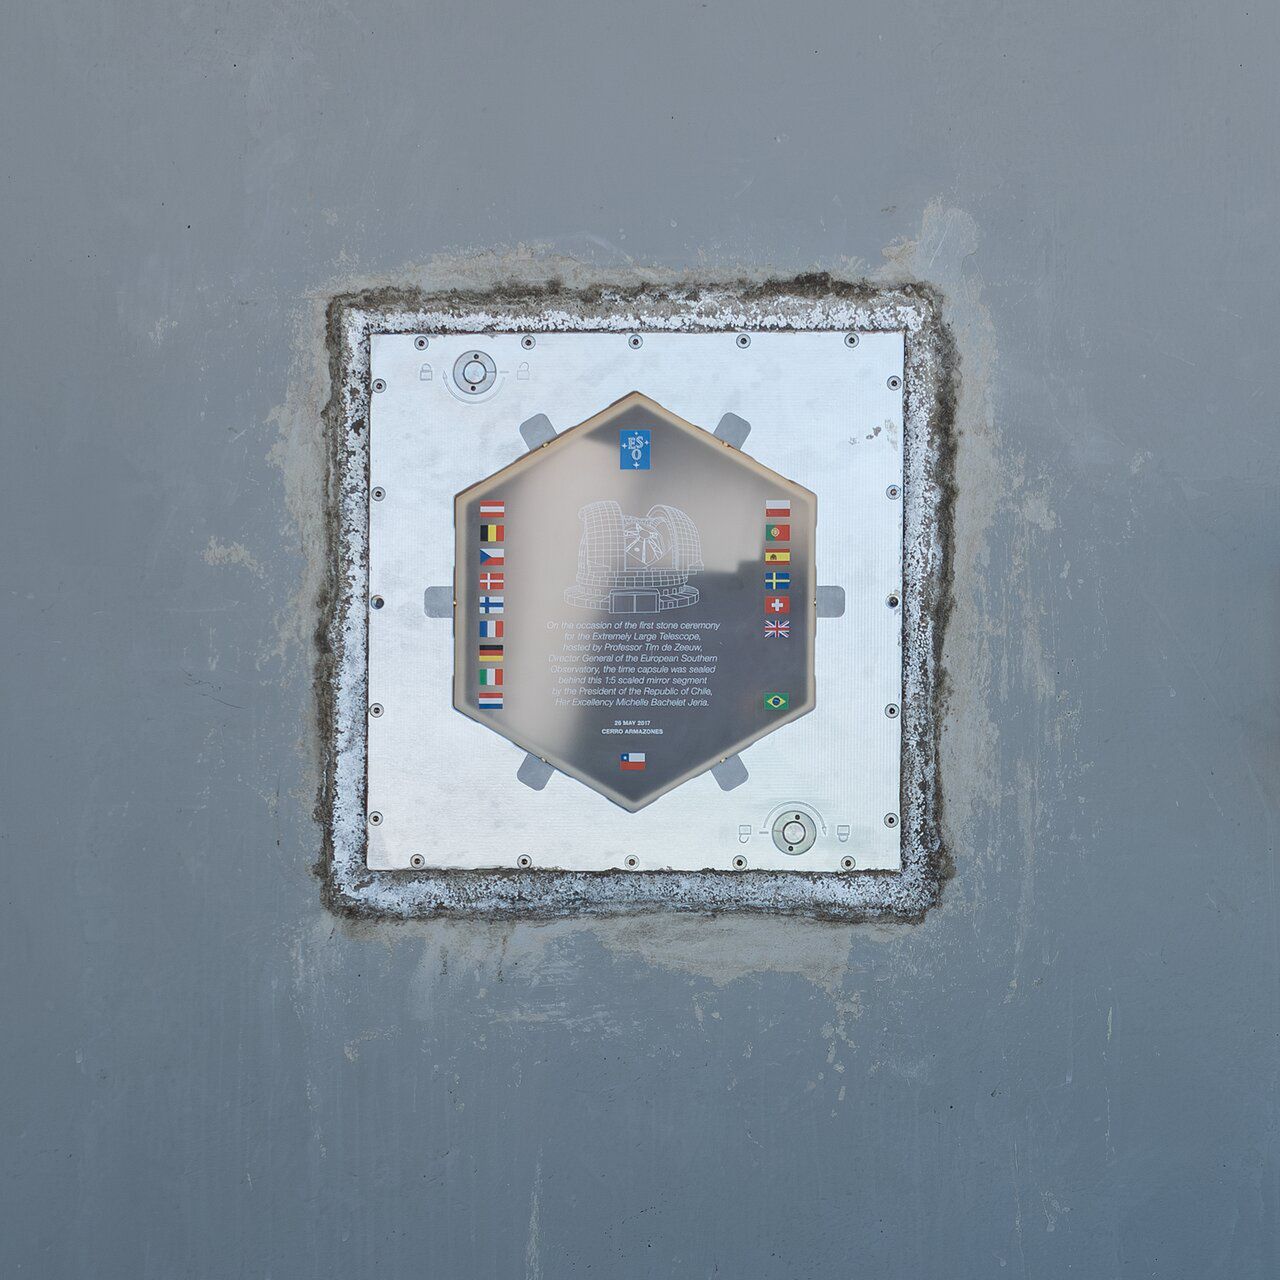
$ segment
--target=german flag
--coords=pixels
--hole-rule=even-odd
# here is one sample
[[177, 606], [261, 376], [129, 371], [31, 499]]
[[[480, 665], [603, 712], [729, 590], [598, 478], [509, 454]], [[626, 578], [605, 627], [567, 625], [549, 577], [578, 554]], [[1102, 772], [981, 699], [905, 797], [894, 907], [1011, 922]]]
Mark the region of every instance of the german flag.
[[480, 644], [479, 649], [479, 663], [500, 663], [503, 658], [503, 644]]

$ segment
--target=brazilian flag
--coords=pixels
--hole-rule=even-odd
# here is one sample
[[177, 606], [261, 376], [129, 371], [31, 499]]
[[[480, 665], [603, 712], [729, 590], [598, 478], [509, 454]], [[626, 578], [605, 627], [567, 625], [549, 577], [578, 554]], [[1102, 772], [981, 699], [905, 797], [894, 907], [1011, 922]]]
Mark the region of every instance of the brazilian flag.
[[764, 705], [767, 709], [774, 710], [781, 710], [788, 709], [789, 705], [789, 695], [782, 692], [766, 692], [764, 695]]

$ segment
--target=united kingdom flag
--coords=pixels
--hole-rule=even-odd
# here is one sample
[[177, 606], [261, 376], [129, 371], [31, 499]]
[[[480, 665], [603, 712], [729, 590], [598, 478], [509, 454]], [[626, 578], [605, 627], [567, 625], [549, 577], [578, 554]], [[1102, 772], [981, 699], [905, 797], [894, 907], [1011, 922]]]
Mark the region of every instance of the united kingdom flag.
[[779, 620], [768, 620], [765, 624], [765, 637], [770, 639], [777, 638], [789, 638], [791, 625], [789, 621]]

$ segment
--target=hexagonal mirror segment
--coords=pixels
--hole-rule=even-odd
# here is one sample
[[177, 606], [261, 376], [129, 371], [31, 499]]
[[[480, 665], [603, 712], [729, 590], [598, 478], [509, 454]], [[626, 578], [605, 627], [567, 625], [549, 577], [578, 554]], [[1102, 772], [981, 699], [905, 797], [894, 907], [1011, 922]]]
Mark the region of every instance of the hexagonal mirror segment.
[[641, 393], [634, 392], [456, 496], [454, 706], [543, 761], [633, 812], [809, 712], [814, 706], [816, 496], [707, 431], [685, 421]]

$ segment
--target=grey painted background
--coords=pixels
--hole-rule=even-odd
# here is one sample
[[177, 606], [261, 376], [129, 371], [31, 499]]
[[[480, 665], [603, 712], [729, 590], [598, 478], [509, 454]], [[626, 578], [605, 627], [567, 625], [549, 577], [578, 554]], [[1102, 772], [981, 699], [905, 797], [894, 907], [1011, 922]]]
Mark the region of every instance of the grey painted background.
[[[4, 607], [2, 1273], [46, 1277], [346, 1277], [1273, 1276], [1279, 1269], [1277, 787], [1277, 18], [1274, 6], [759, 3], [58, 3], [9, 6], [0, 72], [3, 163]], [[566, 274], [826, 268], [920, 275], [945, 289], [964, 364], [956, 616], [948, 639], [947, 818], [958, 874], [922, 926], [848, 929], [775, 921], [655, 919], [536, 927], [347, 927], [320, 905], [310, 678], [322, 475], [316, 414], [325, 392], [319, 316], [327, 294], [388, 279], [447, 285], [546, 272], [552, 254]]]

